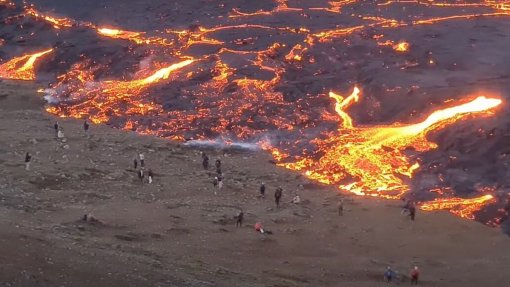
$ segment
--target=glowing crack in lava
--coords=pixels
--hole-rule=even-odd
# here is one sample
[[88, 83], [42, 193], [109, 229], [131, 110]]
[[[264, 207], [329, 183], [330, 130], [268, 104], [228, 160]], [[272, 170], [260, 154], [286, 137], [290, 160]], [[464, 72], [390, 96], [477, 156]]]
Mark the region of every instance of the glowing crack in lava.
[[[359, 89], [356, 87], [351, 95], [345, 99], [341, 96], [331, 92], [329, 96], [336, 101], [335, 109], [342, 121], [338, 131], [330, 133], [327, 139], [314, 141], [318, 148], [317, 159], [313, 157], [297, 157], [297, 162], [282, 162], [278, 164], [289, 169], [301, 171], [309, 178], [327, 184], [336, 185], [341, 189], [346, 190], [358, 195], [371, 196], [377, 196], [392, 199], [400, 198], [409, 188], [403, 178], [411, 178], [413, 173], [420, 165], [416, 162], [412, 163], [403, 151], [409, 148], [422, 152], [435, 148], [436, 144], [427, 140], [425, 135], [434, 130], [439, 130], [469, 114], [478, 113], [488, 113], [503, 102], [499, 99], [480, 96], [469, 102], [445, 109], [434, 111], [423, 121], [416, 124], [404, 125], [396, 124], [387, 126], [361, 127], [353, 126], [351, 117], [344, 110], [359, 99]], [[272, 150], [276, 158], [281, 157], [282, 151]]]
[[10, 79], [15, 80], [34, 80], [36, 76], [34, 64], [35, 65], [37, 60], [43, 56], [52, 52], [53, 48], [45, 51], [37, 53], [14, 58], [9, 61], [5, 63], [0, 65], [0, 78]]

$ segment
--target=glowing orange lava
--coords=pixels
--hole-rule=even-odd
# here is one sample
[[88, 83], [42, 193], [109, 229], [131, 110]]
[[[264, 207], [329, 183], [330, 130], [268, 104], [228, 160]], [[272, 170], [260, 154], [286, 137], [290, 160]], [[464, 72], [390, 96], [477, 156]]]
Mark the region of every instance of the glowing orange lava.
[[0, 65], [0, 78], [10, 79], [15, 80], [34, 80], [36, 76], [34, 71], [35, 67], [34, 66], [37, 60], [41, 57], [52, 52], [53, 48], [45, 51], [37, 53], [14, 58], [4, 64]]
[[420, 209], [425, 211], [444, 210], [448, 210], [452, 213], [463, 218], [474, 219], [474, 214], [488, 204], [493, 203], [496, 201], [493, 195], [488, 194], [475, 198], [466, 199], [462, 198], [438, 198], [432, 201], [426, 202], [420, 205]]
[[[412, 161], [404, 154], [404, 150], [409, 147], [422, 152], [436, 147], [436, 145], [425, 138], [430, 131], [441, 129], [467, 115], [475, 113], [488, 113], [503, 102], [499, 99], [489, 98], [482, 96], [463, 104], [433, 112], [423, 121], [416, 124], [367, 127], [354, 127], [351, 118], [344, 110], [359, 98], [359, 91], [356, 87], [352, 94], [345, 99], [334, 93], [329, 94], [336, 101], [335, 110], [342, 120], [341, 125], [338, 132], [329, 134], [327, 139], [314, 141], [320, 151], [320, 158], [316, 159], [312, 157], [299, 157], [293, 162], [282, 162], [278, 164], [293, 170], [301, 171], [308, 177], [323, 183], [337, 185], [341, 189], [346, 190], [358, 195], [377, 196], [388, 198], [398, 198], [410, 189], [403, 178], [412, 178], [412, 172], [418, 168], [418, 163]], [[280, 151], [275, 151], [280, 155]]]

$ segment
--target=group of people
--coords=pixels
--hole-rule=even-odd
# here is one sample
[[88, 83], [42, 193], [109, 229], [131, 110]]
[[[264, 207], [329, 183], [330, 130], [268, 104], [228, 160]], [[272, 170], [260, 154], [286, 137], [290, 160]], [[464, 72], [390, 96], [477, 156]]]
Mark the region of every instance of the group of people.
[[[143, 183], [145, 179], [145, 157], [143, 153], [138, 154], [138, 159], [136, 156], [133, 160], [133, 166], [135, 170], [138, 170], [137, 172], [139, 180]], [[154, 175], [152, 169], [148, 169], [147, 176], [147, 182], [152, 185]], [[140, 168], [138, 169], [138, 163], [140, 163]]]
[[[414, 266], [410, 273], [410, 277], [411, 285], [418, 285], [418, 281], [420, 273], [419, 270], [418, 266]], [[392, 269], [390, 266], [388, 266], [384, 274], [384, 278], [386, 282], [391, 283], [395, 278], [396, 280], [396, 274]]]
[[[53, 125], [54, 133], [54, 138], [60, 142], [65, 143], [66, 141], [65, 135], [63, 129], [60, 125], [58, 121], [55, 121]], [[25, 165], [25, 170], [29, 172], [30, 168], [33, 158], [31, 153], [30, 152], [26, 152], [24, 161]], [[89, 135], [89, 133], [88, 133], [90, 126], [86, 118], [83, 123], [83, 128], [85, 135], [88, 139]]]
[[[215, 162], [216, 175], [213, 180], [214, 194], [217, 194], [216, 190], [217, 190], [221, 191], [223, 187], [224, 181], [224, 176], [222, 170], [222, 163], [220, 159], [217, 159]], [[202, 152], [201, 157], [202, 155], [202, 165], [205, 171], [209, 169], [209, 158], [206, 153]]]

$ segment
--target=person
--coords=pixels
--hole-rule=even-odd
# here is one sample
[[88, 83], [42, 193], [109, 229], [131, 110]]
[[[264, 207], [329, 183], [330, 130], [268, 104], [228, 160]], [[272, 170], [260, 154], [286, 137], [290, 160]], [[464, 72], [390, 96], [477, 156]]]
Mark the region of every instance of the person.
[[136, 157], [133, 159], [133, 164], [135, 171], [137, 169], [138, 165], [138, 161]]
[[296, 204], [300, 204], [301, 202], [301, 201], [300, 197], [297, 193], [293, 198], [291, 202], [291, 203]]
[[411, 201], [408, 199], [403, 199], [404, 203], [403, 210], [402, 208], [401, 214], [404, 214], [409, 212], [409, 208], [411, 204]]
[[138, 176], [141, 182], [143, 183], [144, 177], [145, 176], [144, 173], [144, 171], [142, 167], [138, 172]]
[[145, 158], [143, 153], [141, 153], [139, 155], [140, 165], [143, 169], [144, 165], [145, 167], [144, 162]]
[[343, 216], [344, 207], [343, 205], [343, 201], [341, 198], [338, 203], [338, 207], [337, 205], [338, 210], [338, 214], [339, 216]]
[[152, 169], [149, 169], [148, 172], [148, 180], [149, 184], [151, 184], [153, 180], [153, 173]]
[[262, 234], [273, 234], [273, 232], [269, 230], [264, 229], [262, 223], [258, 222], [257, 222], [254, 227], [254, 228], [256, 231], [261, 233]]
[[214, 191], [215, 189], [214, 193], [216, 194], [216, 189], [218, 185], [219, 182], [218, 177], [215, 177], [213, 181]]
[[278, 187], [275, 192], [274, 197], [275, 195], [275, 201], [277, 208], [279, 208], [280, 202], [282, 195], [283, 189], [280, 187]]
[[25, 170], [28, 171], [30, 170], [30, 166], [32, 158], [31, 154], [28, 151], [25, 156]]
[[237, 216], [236, 227], [242, 227], [243, 220], [244, 218], [244, 214], [242, 210], [241, 210]]
[[262, 224], [263, 223], [257, 222], [254, 227], [256, 231], [261, 233], [264, 234], [264, 230]]
[[88, 136], [89, 125], [86, 119], [85, 118], [83, 125], [84, 131], [86, 136]]
[[260, 193], [260, 196], [263, 198], [265, 198], [265, 191], [266, 189], [265, 184], [263, 181], [259, 189]]
[[218, 188], [221, 192], [223, 185], [223, 178], [220, 174], [217, 178], [218, 180]]
[[391, 283], [395, 275], [393, 270], [392, 270], [390, 266], [388, 266], [384, 274], [384, 278], [386, 282]]
[[215, 163], [216, 170], [217, 169], [221, 169], [221, 160], [219, 159], [217, 159]]
[[55, 137], [56, 138], [58, 138], [59, 125], [58, 121], [55, 121], [54, 125]]
[[64, 140], [65, 136], [63, 131], [60, 127], [57, 133], [57, 138], [62, 140], [63, 138]]
[[412, 221], [416, 220], [415, 219], [416, 208], [415, 205], [411, 203], [409, 207], [409, 215]]
[[411, 270], [411, 285], [418, 285], [419, 273], [418, 267], [417, 266], [413, 266], [415, 267]]
[[209, 166], [209, 157], [204, 153], [202, 153], [202, 158], [203, 162], [202, 160], [203, 167], [206, 171], [207, 170]]

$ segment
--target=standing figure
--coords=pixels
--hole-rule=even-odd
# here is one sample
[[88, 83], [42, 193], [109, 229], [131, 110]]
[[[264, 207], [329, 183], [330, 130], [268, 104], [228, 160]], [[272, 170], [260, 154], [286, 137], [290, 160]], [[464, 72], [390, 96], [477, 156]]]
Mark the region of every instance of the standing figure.
[[58, 138], [59, 124], [57, 120], [54, 124], [55, 138]]
[[204, 169], [207, 170], [209, 166], [209, 157], [204, 153], [202, 153], [202, 164]]
[[141, 182], [143, 183], [144, 177], [145, 176], [143, 168], [141, 168], [138, 172], [138, 176]]
[[414, 204], [412, 202], [409, 207], [409, 215], [412, 221], [416, 220], [415, 219], [416, 208]]
[[221, 192], [223, 185], [223, 179], [224, 179], [222, 175], [220, 173], [217, 178], [218, 180], [218, 188]]
[[89, 137], [88, 136], [89, 125], [86, 119], [85, 120], [83, 124], [83, 127], [85, 135], [85, 136]]
[[393, 279], [395, 274], [394, 275], [394, 271], [391, 269], [392, 268], [388, 266], [384, 274], [384, 278], [386, 282], [391, 283]]
[[275, 192], [274, 197], [275, 195], [275, 201], [277, 208], [279, 208], [283, 190], [281, 187], [278, 187]]
[[416, 265], [412, 270], [410, 275], [411, 277], [411, 285], [418, 285], [419, 273], [418, 267]]
[[338, 207], [337, 205], [338, 210], [338, 214], [339, 216], [343, 216], [344, 207], [343, 205], [343, 201], [341, 198], [338, 203]]
[[219, 159], [218, 158], [215, 162], [216, 172], [219, 174], [221, 174], [221, 160]]
[[28, 151], [25, 156], [25, 170], [28, 171], [30, 170], [30, 166], [32, 158], [31, 154]]
[[145, 158], [143, 153], [141, 153], [139, 155], [140, 165], [143, 169], [144, 165], [145, 167], [144, 162]]
[[149, 169], [148, 172], [148, 180], [149, 184], [151, 184], [153, 180], [153, 173], [152, 169]]
[[133, 159], [133, 164], [135, 171], [137, 169], [138, 165], [138, 161], [136, 157]]
[[260, 196], [263, 198], [265, 198], [265, 191], [266, 189], [264, 181], [259, 188]]
[[242, 225], [244, 218], [244, 214], [242, 210], [241, 210], [237, 216], [236, 227], [242, 227]]

